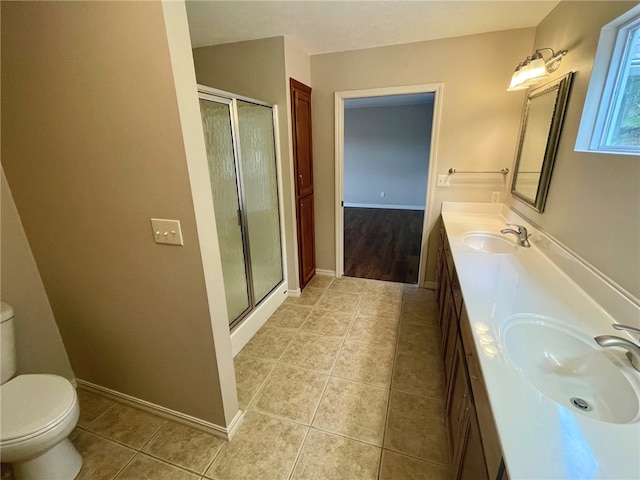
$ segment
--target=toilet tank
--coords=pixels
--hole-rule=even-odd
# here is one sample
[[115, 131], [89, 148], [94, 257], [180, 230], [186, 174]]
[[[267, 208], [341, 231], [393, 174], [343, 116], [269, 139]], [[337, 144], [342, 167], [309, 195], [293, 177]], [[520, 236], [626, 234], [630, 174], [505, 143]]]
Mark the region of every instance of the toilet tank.
[[14, 312], [12, 307], [6, 303], [0, 302], [0, 318], [1, 322], [0, 327], [0, 363], [1, 383], [3, 384], [15, 375], [17, 368], [15, 345], [14, 322]]

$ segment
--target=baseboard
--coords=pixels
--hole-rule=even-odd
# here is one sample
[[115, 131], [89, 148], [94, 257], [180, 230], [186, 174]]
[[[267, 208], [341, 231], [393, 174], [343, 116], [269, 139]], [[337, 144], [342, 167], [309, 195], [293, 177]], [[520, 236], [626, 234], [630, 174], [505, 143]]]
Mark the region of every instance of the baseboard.
[[331, 270], [320, 269], [316, 269], [316, 274], [319, 275], [330, 276], [335, 277], [335, 271]]
[[86, 390], [158, 416], [199, 430], [216, 436], [225, 440], [231, 440], [240, 426], [244, 418], [244, 412], [240, 409], [234, 418], [226, 428], [216, 424], [161, 406], [152, 403], [87, 381], [80, 379], [75, 379], [79, 388]]
[[399, 205], [377, 204], [351, 203], [344, 202], [344, 207], [364, 208], [381, 209], [387, 209], [410, 210], [420, 210], [425, 211], [425, 205]]
[[301, 289], [299, 288], [294, 290], [290, 289], [288, 291], [288, 296], [291, 297], [300, 297], [301, 293]]
[[434, 290], [438, 287], [437, 286], [436, 282], [432, 281], [427, 282], [425, 280], [423, 288], [427, 289]]

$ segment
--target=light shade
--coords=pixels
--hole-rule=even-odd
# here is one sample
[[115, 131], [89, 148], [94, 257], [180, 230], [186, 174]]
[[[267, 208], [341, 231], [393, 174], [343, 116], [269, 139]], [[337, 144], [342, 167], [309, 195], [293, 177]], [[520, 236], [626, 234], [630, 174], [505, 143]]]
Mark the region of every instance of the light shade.
[[[566, 50], [556, 54], [552, 49], [544, 48], [535, 51], [534, 54], [528, 57], [516, 67], [507, 91], [512, 91], [523, 90], [539, 82], [551, 72], [557, 69], [561, 58], [566, 54]], [[542, 50], [551, 50], [552, 56], [547, 62], [541, 54]]]

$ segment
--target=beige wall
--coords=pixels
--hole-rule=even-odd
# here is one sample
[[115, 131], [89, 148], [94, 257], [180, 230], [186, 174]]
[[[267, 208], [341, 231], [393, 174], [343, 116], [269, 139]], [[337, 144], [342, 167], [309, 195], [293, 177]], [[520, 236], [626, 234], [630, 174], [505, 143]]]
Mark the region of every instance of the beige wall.
[[16, 350], [18, 365], [18, 374], [37, 373], [49, 373], [63, 376], [73, 381], [74, 376], [39, 273], [3, 171], [1, 171], [0, 189], [0, 298], [14, 307], [15, 315]]
[[[524, 93], [506, 93], [506, 87], [515, 66], [530, 51], [534, 36], [534, 29], [522, 29], [387, 47], [311, 56], [311, 72], [313, 85], [314, 161], [316, 216], [316, 251], [318, 268], [335, 270], [334, 102], [334, 92], [375, 88], [425, 84], [444, 83], [438, 152], [432, 152], [432, 168], [442, 175], [451, 167], [461, 169], [498, 169], [512, 165]], [[506, 184], [500, 175], [490, 176], [454, 177], [449, 188], [437, 188], [431, 210], [432, 225], [443, 201], [489, 202], [493, 191], [505, 192]], [[431, 234], [426, 279], [433, 282], [435, 274], [435, 256], [436, 236]]]
[[293, 169], [291, 155], [291, 139], [288, 102], [289, 92], [287, 83], [285, 55], [285, 37], [275, 37], [261, 40], [249, 41], [194, 49], [193, 54], [197, 83], [274, 104], [278, 106], [279, 137], [282, 172], [283, 199], [287, 269], [289, 288], [294, 290], [299, 288], [297, 269], [297, 246], [295, 242], [296, 234], [292, 176]]
[[511, 196], [509, 202], [519, 211], [536, 223], [633, 295], [640, 299], [640, 158], [636, 156], [575, 152], [574, 147], [601, 27], [637, 4], [637, 2], [591, 2], [562, 1], [543, 21], [536, 30], [535, 48], [550, 47], [556, 50], [567, 49], [568, 53], [552, 78], [576, 71], [572, 87], [544, 214], [538, 214]]
[[[219, 378], [184, 149], [161, 3], [157, 2], [2, 2], [2, 163], [72, 365], [78, 378], [220, 425], [225, 425]], [[179, 247], [154, 244], [149, 221], [151, 217], [180, 219], [186, 245]]]

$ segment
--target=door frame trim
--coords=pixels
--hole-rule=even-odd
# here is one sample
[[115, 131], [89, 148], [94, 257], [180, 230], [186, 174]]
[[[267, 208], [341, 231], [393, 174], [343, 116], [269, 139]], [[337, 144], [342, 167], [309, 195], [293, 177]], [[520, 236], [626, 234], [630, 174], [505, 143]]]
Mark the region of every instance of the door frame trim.
[[441, 118], [444, 83], [427, 84], [378, 88], [335, 92], [334, 98], [335, 124], [335, 245], [335, 274], [338, 279], [344, 275], [344, 212], [342, 204], [344, 195], [344, 102], [348, 99], [422, 93], [435, 93], [431, 134], [429, 163], [427, 177], [427, 191], [424, 216], [418, 278], [418, 285], [424, 288], [426, 271], [428, 242], [428, 228], [435, 213], [431, 210], [435, 193], [438, 151], [438, 146]]

